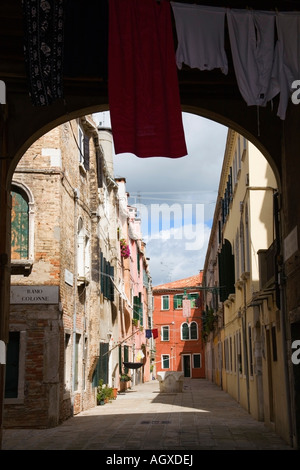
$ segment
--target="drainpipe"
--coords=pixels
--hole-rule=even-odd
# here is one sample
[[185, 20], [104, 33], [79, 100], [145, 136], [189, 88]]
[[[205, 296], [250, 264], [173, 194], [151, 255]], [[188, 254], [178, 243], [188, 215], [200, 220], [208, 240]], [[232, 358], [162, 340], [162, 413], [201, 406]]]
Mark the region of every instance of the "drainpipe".
[[72, 397], [71, 399], [73, 408], [74, 406], [74, 402], [75, 380], [75, 373], [76, 351], [76, 332], [77, 310], [76, 304], [77, 296], [77, 287], [78, 265], [77, 267], [78, 262], [78, 258], [77, 235], [77, 209], [78, 203], [79, 193], [78, 189], [74, 189], [74, 275], [73, 306], [73, 344], [72, 369], [71, 373], [72, 379]]

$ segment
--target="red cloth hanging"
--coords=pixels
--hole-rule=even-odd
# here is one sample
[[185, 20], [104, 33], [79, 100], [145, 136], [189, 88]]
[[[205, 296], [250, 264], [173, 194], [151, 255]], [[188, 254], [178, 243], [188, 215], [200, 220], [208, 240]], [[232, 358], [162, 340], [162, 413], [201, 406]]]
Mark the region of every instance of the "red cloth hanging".
[[187, 155], [187, 150], [184, 135], [172, 28], [170, 3], [163, 0], [159, 3], [153, 0], [109, 0], [109, 32], [108, 77], [109, 103], [114, 144], [116, 154], [128, 152], [140, 157], [164, 157], [177, 158]]
[[158, 337], [158, 329], [152, 329], [153, 339], [154, 337], [154, 339]]

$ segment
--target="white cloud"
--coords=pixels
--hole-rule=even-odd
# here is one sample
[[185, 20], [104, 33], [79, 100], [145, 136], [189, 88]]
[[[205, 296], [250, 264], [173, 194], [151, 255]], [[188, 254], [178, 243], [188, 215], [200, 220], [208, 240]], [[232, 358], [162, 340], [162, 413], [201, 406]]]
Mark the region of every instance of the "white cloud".
[[[152, 204], [166, 204], [170, 207], [174, 204], [180, 205], [184, 216], [183, 204], [189, 204], [195, 212], [196, 204], [204, 206], [204, 221], [194, 220], [192, 225], [188, 219], [183, 220], [185, 235], [179, 239], [169, 236], [169, 219], [160, 229], [167, 239], [149, 239], [150, 229], [143, 220], [143, 234], [147, 244], [146, 249], [147, 257], [150, 257], [150, 272], [155, 285], [195, 275], [203, 268], [211, 222], [214, 212], [226, 142], [227, 128], [210, 120], [188, 113], [183, 113], [183, 122], [188, 153], [185, 157], [174, 159], [160, 157], [150, 158], [140, 158], [131, 154], [114, 155], [114, 173], [116, 177], [126, 177], [126, 188], [130, 195], [129, 202], [133, 205], [138, 203], [146, 207], [145, 212], [149, 215]], [[186, 250], [186, 244], [196, 242], [195, 225], [200, 230], [201, 223], [205, 223], [203, 248]], [[105, 125], [110, 126], [109, 113], [105, 113]], [[178, 219], [174, 216], [174, 228], [178, 227]], [[103, 119], [95, 116], [96, 122]], [[157, 227], [154, 233], [160, 232]]]
[[[154, 286], [160, 284], [173, 281], [198, 274], [201, 269], [203, 269], [207, 247], [210, 234], [210, 229], [207, 225], [199, 224], [195, 226], [190, 225], [185, 227], [186, 233], [190, 238], [183, 237], [180, 239], [176, 239], [173, 234], [164, 232], [161, 239], [149, 239], [146, 245], [146, 251], [147, 255], [150, 259], [150, 272]], [[190, 249], [188, 245], [192, 242], [196, 243], [192, 243], [195, 249]], [[201, 237], [194, 235], [201, 233]]]

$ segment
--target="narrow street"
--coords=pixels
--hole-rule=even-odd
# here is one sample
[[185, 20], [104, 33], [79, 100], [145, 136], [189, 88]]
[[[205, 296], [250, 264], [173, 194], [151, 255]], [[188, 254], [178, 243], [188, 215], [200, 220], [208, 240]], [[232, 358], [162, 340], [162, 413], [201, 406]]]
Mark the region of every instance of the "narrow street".
[[257, 422], [232, 398], [218, 387], [205, 379], [185, 379], [183, 393], [159, 393], [159, 384], [157, 380], [136, 386], [122, 394], [117, 395], [117, 399], [103, 406], [99, 406], [79, 414], [55, 428], [39, 430], [33, 429], [4, 429], [3, 450], [105, 450], [108, 456], [118, 455], [124, 451], [133, 450], [132, 455], [139, 455], [139, 451], [167, 451], [169, 455], [186, 451], [189, 455], [201, 450], [292, 450], [277, 434], [271, 431], [261, 422]]

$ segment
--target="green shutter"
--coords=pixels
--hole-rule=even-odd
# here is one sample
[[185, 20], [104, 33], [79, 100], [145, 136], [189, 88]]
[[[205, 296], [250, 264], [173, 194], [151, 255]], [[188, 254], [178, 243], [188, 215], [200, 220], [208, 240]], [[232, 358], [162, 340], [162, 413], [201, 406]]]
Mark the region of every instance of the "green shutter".
[[122, 373], [122, 347], [123, 346], [119, 345], [119, 370], [120, 376]]
[[19, 193], [12, 191], [12, 200], [11, 223], [11, 259], [28, 259], [28, 248], [29, 226], [28, 203], [24, 197]]
[[[124, 362], [130, 362], [128, 361], [129, 357], [129, 347], [125, 345], [124, 348]], [[124, 367], [124, 373], [127, 374], [129, 370], [127, 367]]]
[[101, 342], [99, 346], [100, 354], [93, 376], [92, 383], [93, 383], [93, 387], [97, 387], [100, 379], [101, 381], [101, 378], [106, 385], [108, 382], [108, 368], [109, 354], [105, 354], [109, 352], [109, 345], [110, 344]]
[[183, 306], [183, 295], [181, 294], [176, 294], [175, 296], [174, 294], [173, 301], [173, 308], [176, 309], [181, 309]]
[[168, 310], [169, 308], [169, 296], [163, 296], [163, 302], [162, 306], [163, 310]]

